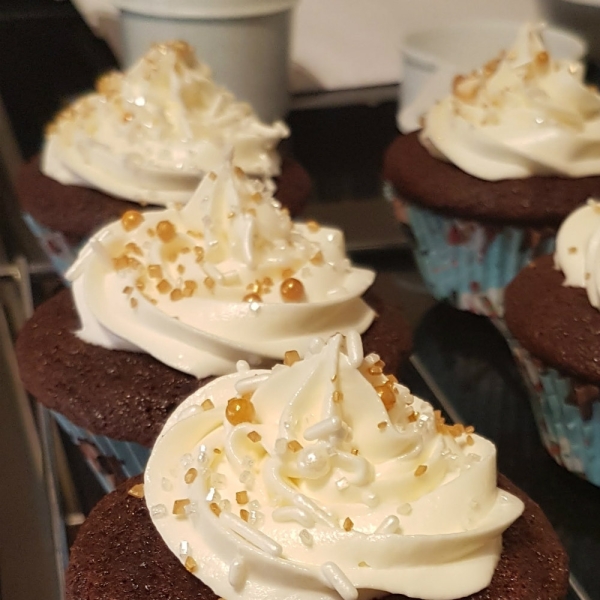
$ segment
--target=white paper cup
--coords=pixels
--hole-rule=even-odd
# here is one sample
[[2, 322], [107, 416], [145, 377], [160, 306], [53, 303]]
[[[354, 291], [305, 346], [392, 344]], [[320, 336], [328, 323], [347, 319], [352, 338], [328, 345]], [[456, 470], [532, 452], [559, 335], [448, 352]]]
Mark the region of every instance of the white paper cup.
[[124, 66], [129, 66], [144, 54], [153, 43], [177, 39], [186, 41], [193, 46], [199, 59], [210, 66], [216, 81], [231, 90], [238, 99], [249, 102], [262, 120], [269, 122], [283, 117], [287, 111], [289, 100], [288, 84], [291, 13], [298, 0], [116, 0], [116, 5], [120, 7]]
[[[414, 32], [406, 36], [403, 47], [403, 77], [399, 95], [398, 125], [403, 134], [420, 128], [419, 119], [434, 103], [450, 93], [452, 81], [455, 75], [468, 73], [480, 67], [514, 44], [522, 22], [494, 20], [474, 20], [437, 28]], [[578, 60], [585, 55], [587, 48], [585, 41], [576, 35], [554, 27], [547, 27], [541, 32], [552, 58]]]

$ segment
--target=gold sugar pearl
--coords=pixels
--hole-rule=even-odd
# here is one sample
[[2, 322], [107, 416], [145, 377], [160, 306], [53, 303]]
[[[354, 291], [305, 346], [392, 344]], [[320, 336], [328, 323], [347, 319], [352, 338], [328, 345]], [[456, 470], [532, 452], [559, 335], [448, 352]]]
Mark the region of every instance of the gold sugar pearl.
[[280, 292], [282, 299], [286, 302], [299, 302], [305, 299], [305, 291], [303, 283], [295, 278], [290, 277], [286, 279], [281, 283]]
[[140, 483], [133, 486], [133, 487], [128, 490], [128, 495], [129, 495], [138, 499], [144, 498], [144, 483]]
[[158, 223], [156, 230], [159, 239], [165, 243], [172, 241], [176, 235], [176, 230], [174, 226], [171, 222], [167, 220], [163, 220]]
[[184, 566], [188, 572], [193, 573], [197, 570], [197, 564], [195, 560], [191, 557], [187, 556], [185, 560]]
[[427, 465], [419, 465], [416, 469], [414, 473], [415, 478], [416, 477], [419, 477], [425, 474], [428, 468]]
[[172, 513], [177, 516], [185, 516], [185, 507], [190, 505], [191, 501], [188, 499], [179, 499], [174, 501]]
[[343, 525], [343, 529], [348, 532], [352, 530], [354, 525], [353, 521], [348, 517], [344, 520]]
[[227, 419], [233, 426], [248, 422], [252, 422], [255, 417], [255, 407], [249, 399], [237, 397], [238, 398], [233, 398], [228, 401], [225, 413]]
[[121, 218], [121, 222], [122, 226], [125, 231], [131, 231], [138, 227], [144, 220], [143, 215], [139, 211], [135, 210], [128, 210], [123, 214]]
[[258, 302], [262, 302], [262, 300], [261, 296], [257, 293], [252, 292], [247, 294], [243, 297], [242, 301], [247, 303]]
[[197, 469], [193, 468], [191, 468], [185, 473], [184, 478], [185, 483], [189, 484], [193, 483], [196, 478], [198, 474], [198, 473]]
[[249, 501], [249, 497], [247, 491], [243, 490], [245, 491], [242, 491], [236, 492], [236, 502], [241, 505], [247, 504]]
[[291, 366], [297, 362], [301, 360], [299, 353], [295, 350], [285, 351], [284, 357], [283, 364], [287, 366]]

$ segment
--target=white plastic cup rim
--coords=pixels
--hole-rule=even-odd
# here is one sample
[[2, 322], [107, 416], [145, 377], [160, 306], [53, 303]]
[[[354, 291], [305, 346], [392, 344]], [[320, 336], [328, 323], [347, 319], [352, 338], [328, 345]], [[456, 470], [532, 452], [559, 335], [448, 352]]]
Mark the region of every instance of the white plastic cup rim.
[[230, 19], [254, 17], [283, 12], [290, 10], [297, 4], [298, 0], [167, 0], [114, 0], [115, 6], [121, 10], [141, 15], [155, 17], [177, 19], [191, 18], [198, 19]]

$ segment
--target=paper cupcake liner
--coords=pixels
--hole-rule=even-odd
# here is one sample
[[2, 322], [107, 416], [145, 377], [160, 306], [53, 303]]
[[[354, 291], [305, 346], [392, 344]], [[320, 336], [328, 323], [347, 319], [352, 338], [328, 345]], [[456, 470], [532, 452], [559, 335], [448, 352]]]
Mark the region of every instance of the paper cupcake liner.
[[28, 227], [40, 244], [42, 249], [49, 259], [57, 273], [64, 279], [65, 273], [78, 256], [79, 247], [75, 247], [69, 243], [61, 232], [49, 229], [42, 225], [37, 221], [28, 213], [24, 213], [23, 218]]
[[547, 450], [556, 462], [570, 471], [600, 487], [600, 403], [594, 403], [591, 419], [584, 419], [578, 407], [567, 402], [573, 391], [573, 383], [571, 378], [550, 367], [545, 366], [534, 360], [528, 352], [508, 334], [507, 338], [513, 354], [529, 388], [532, 408], [542, 441]]
[[504, 288], [533, 257], [552, 252], [554, 247], [554, 237], [532, 236], [530, 230], [514, 227], [495, 227], [485, 226], [476, 222], [442, 216], [426, 209], [408, 203], [407, 216], [415, 240], [414, 257], [422, 276], [433, 296], [438, 300], [447, 299], [458, 308], [486, 315], [504, 315]]
[[103, 436], [95, 435], [76, 425], [59, 413], [53, 412], [53, 416], [61, 427], [80, 450], [99, 482], [107, 493], [114, 490], [119, 483], [130, 477], [140, 474], [144, 470], [151, 450], [133, 442], [123, 442]]

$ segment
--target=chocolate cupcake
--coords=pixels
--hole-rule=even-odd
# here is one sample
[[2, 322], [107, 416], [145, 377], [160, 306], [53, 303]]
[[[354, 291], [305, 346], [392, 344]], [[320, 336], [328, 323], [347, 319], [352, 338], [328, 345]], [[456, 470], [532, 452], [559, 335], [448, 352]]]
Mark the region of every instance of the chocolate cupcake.
[[532, 404], [543, 443], [555, 460], [569, 470], [600, 486], [600, 343], [598, 339], [600, 320], [597, 264], [598, 243], [600, 232], [600, 204], [594, 200], [570, 214], [558, 231], [555, 257], [541, 257], [523, 269], [508, 287], [506, 293], [506, 324], [510, 333], [509, 342], [530, 386]]
[[[86, 245], [69, 273], [73, 290], [63, 292], [40, 307], [18, 337], [17, 350], [22, 377], [26, 387], [38, 400], [60, 415], [59, 420], [77, 442], [83, 439], [113, 457], [123, 459], [123, 475], [138, 474], [150, 446], [171, 410], [205, 378], [233, 372], [240, 360], [253, 365], [273, 363], [293, 347], [303, 352], [312, 339], [354, 329], [364, 333], [367, 346], [381, 345], [384, 360], [395, 370], [410, 350], [410, 332], [399, 313], [375, 300], [370, 307], [362, 298], [376, 276], [371, 270], [353, 268], [346, 257], [342, 232], [313, 223], [294, 223], [259, 181], [245, 176], [240, 169], [226, 164], [219, 173], [208, 174], [187, 206], [159, 211], [127, 212], [122, 219], [102, 229]], [[105, 479], [104, 486], [111, 490], [114, 481]]]
[[261, 122], [248, 104], [236, 101], [232, 94], [212, 81], [209, 67], [197, 61], [190, 46], [183, 42], [169, 42], [153, 46], [146, 55], [124, 73], [112, 72], [98, 80], [95, 92], [84, 95], [62, 111], [48, 128], [43, 152], [23, 167], [17, 182], [17, 192], [28, 222], [63, 272], [76, 255], [76, 248], [96, 230], [129, 210], [148, 205], [165, 206], [189, 201], [203, 174], [218, 168], [227, 157], [251, 176], [267, 181], [277, 189], [276, 195], [294, 214], [300, 211], [310, 191], [310, 179], [302, 167], [290, 158], [281, 162], [276, 150], [281, 140], [289, 136], [288, 127], [281, 121], [268, 125]]
[[584, 85], [582, 64], [550, 59], [537, 28], [523, 28], [514, 47], [475, 73], [455, 78], [451, 95], [427, 111], [422, 131], [398, 137], [386, 152], [383, 174], [396, 201], [398, 219], [409, 224], [416, 240], [415, 259], [427, 284], [436, 298], [449, 300], [461, 308], [485, 314], [502, 315], [504, 288], [524, 265], [535, 256], [551, 252], [557, 227], [568, 214], [590, 196], [600, 194], [600, 167], [596, 157], [600, 144], [600, 94]]
[[553, 530], [537, 505], [501, 476], [497, 488], [495, 446], [466, 427], [446, 425], [438, 412], [387, 375], [377, 356], [363, 354], [358, 333], [337, 335], [311, 349], [302, 360], [294, 353], [272, 371], [242, 371], [216, 380], [187, 399], [169, 419], [154, 448], [143, 479], [130, 480], [99, 503], [82, 528], [72, 550], [67, 576], [67, 597], [79, 600], [170, 597], [185, 598], [334, 598], [381, 597], [392, 593], [396, 598], [498, 600], [502, 598], [559, 600], [566, 597], [568, 581], [567, 557]]

